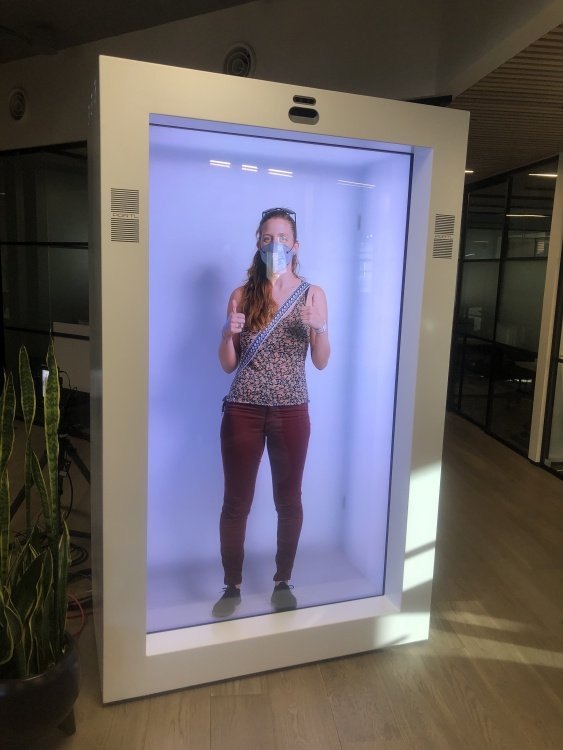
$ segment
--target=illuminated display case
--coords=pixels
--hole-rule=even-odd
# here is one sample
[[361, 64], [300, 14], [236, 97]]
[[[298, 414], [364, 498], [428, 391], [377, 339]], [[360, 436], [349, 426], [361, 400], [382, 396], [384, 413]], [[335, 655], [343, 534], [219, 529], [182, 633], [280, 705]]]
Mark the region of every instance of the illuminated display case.
[[[424, 639], [428, 634], [445, 397], [467, 128], [467, 113], [102, 57], [91, 110], [90, 169], [92, 205], [91, 296], [92, 376], [92, 492], [95, 617], [104, 701], [112, 701], [330, 657]], [[292, 578], [299, 607], [292, 612], [273, 612], [270, 604], [276, 525], [268, 461], [262, 460], [246, 537], [242, 604], [233, 618], [215, 620], [210, 611], [223, 586], [218, 533], [223, 491], [220, 444], [221, 402], [233, 378], [220, 369], [217, 350], [231, 290], [243, 283], [256, 247], [256, 228], [263, 210], [282, 205], [297, 212], [300, 276], [324, 288], [329, 304], [330, 362], [322, 372], [307, 364], [311, 434], [303, 481], [304, 523]]]

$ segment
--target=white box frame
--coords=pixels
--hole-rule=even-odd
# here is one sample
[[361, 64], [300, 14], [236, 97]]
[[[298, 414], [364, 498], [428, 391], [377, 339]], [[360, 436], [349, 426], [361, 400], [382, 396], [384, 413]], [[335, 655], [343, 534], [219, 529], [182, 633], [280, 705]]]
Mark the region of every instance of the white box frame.
[[[468, 123], [465, 112], [234, 77], [101, 56], [97, 84], [92, 97], [90, 138], [91, 254], [92, 545], [95, 622], [104, 703], [332, 657], [421, 640], [428, 638], [447, 379]], [[149, 118], [152, 113], [253, 126], [403, 145], [414, 155], [399, 363], [385, 590], [382, 596], [150, 634], [145, 633], [146, 602], [148, 349], [148, 180]], [[110, 241], [111, 187], [140, 189], [140, 243]], [[434, 257], [435, 219], [438, 214], [454, 216], [453, 256]], [[296, 124], [287, 117], [295, 95], [314, 97], [320, 116], [319, 126]]]

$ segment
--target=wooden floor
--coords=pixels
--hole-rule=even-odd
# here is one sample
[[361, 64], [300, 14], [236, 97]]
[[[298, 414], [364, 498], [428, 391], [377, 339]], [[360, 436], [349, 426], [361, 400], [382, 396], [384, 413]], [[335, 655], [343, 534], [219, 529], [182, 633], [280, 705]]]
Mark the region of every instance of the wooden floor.
[[563, 746], [563, 482], [501, 445], [461, 418], [449, 415], [447, 422], [430, 641], [231, 681], [110, 706], [101, 705], [91, 622], [80, 637], [84, 683], [76, 706], [77, 734], [67, 739], [55, 732], [32, 750], [322, 750], [466, 750], [560, 750]]

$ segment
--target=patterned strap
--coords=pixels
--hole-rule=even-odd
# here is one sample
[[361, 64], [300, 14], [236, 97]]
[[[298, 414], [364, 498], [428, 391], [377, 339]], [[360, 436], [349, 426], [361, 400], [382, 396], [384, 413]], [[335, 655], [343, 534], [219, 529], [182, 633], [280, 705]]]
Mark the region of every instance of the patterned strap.
[[273, 331], [288, 311], [308, 289], [310, 285], [308, 282], [302, 282], [288, 298], [283, 304], [267, 327], [259, 334], [248, 348], [240, 361], [237, 372], [237, 376], [250, 362], [256, 354], [264, 342]]

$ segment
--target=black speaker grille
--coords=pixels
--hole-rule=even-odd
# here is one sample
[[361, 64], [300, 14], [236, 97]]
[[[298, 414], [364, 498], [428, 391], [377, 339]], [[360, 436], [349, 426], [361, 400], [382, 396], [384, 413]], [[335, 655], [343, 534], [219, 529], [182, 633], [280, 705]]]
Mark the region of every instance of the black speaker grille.
[[139, 242], [139, 208], [140, 204], [139, 195], [139, 190], [118, 188], [111, 188], [111, 241], [122, 242]]
[[119, 242], [139, 242], [139, 219], [111, 218], [111, 240]]
[[437, 214], [435, 218], [434, 238], [432, 258], [452, 258], [453, 254], [453, 243], [455, 216], [451, 215]]
[[111, 188], [111, 212], [126, 212], [139, 213], [139, 190], [127, 189], [123, 189]]

